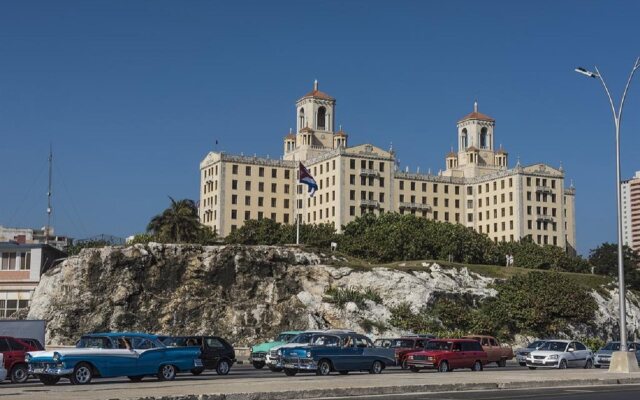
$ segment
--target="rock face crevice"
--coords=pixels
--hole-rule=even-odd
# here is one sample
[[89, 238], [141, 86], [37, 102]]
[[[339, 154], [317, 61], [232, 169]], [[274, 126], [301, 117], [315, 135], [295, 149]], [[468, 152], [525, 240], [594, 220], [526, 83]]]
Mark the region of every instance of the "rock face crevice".
[[[295, 247], [250, 246], [215, 246], [175, 245], [151, 243], [147, 245], [86, 249], [45, 273], [33, 296], [28, 318], [47, 320], [47, 343], [57, 345], [72, 345], [82, 333], [106, 331], [143, 331], [164, 334], [218, 334], [238, 345], [246, 345], [270, 338], [285, 329], [347, 328], [361, 331], [362, 320], [388, 325], [392, 307], [408, 301], [416, 311], [432, 303], [436, 297], [461, 294], [470, 299], [480, 299], [497, 294], [492, 287], [494, 280], [471, 272], [464, 268], [459, 270], [443, 268], [436, 264], [427, 265], [419, 271], [403, 271], [385, 268], [359, 269], [337, 266], [335, 257], [308, 252]], [[381, 305], [367, 299], [365, 308], [349, 302], [342, 309], [326, 301], [325, 292], [331, 287], [375, 290], [382, 298]], [[606, 297], [594, 291], [594, 296], [599, 306], [597, 322], [605, 334], [612, 334], [615, 318], [615, 292]], [[638, 300], [634, 297], [628, 307], [631, 326], [638, 326]], [[400, 332], [386, 331], [384, 335], [392, 335]]]

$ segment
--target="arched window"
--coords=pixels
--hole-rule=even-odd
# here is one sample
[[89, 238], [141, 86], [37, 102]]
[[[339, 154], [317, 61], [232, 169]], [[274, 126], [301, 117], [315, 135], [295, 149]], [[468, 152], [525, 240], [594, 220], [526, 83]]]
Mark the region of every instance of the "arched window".
[[461, 137], [461, 150], [466, 150], [467, 146], [468, 148], [467, 132], [466, 128], [462, 130]]
[[300, 108], [299, 115], [299, 129], [301, 129], [305, 127], [305, 121], [304, 108]]
[[487, 138], [487, 128], [485, 127], [483, 127], [481, 131], [480, 138], [480, 147], [483, 149], [485, 149], [489, 147], [488, 145]]
[[326, 125], [326, 108], [321, 106], [318, 110], [317, 117], [317, 129], [321, 129], [324, 130]]

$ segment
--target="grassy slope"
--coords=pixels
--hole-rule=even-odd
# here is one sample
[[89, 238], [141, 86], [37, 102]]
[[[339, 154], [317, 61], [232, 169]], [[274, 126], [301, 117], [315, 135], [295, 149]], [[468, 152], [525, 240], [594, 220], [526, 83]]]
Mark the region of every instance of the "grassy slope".
[[[370, 263], [363, 260], [342, 255], [348, 262], [340, 263], [336, 263], [340, 266], [347, 266], [359, 270], [367, 270], [377, 267], [381, 267], [405, 271], [409, 271], [414, 270], [418, 271], [428, 269], [423, 264], [429, 265], [434, 262], [445, 268], [451, 268], [460, 269], [464, 267], [482, 276], [500, 279], [507, 279], [517, 274], [528, 273], [534, 271], [549, 273], [552, 271], [544, 270], [538, 270], [516, 267], [510, 267], [491, 265], [469, 264], [451, 262], [439, 260], [426, 260], [404, 261], [382, 264]], [[563, 272], [559, 273], [569, 276], [576, 280], [581, 284], [591, 289], [597, 289], [612, 283], [614, 281], [609, 277], [598, 275]]]

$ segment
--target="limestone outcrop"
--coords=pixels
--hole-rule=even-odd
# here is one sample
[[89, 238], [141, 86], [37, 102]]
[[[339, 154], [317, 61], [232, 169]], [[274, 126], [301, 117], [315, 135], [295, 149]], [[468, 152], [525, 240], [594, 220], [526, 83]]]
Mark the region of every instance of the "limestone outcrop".
[[[410, 302], [416, 311], [440, 293], [467, 293], [478, 298], [494, 296], [493, 279], [462, 269], [443, 268], [436, 264], [426, 264], [418, 271], [383, 268], [352, 268], [343, 260], [330, 254], [312, 253], [296, 247], [175, 245], [151, 243], [147, 245], [86, 249], [44, 274], [34, 294], [28, 318], [47, 319], [47, 343], [55, 345], [73, 344], [82, 333], [105, 331], [143, 331], [164, 334], [217, 334], [228, 338], [237, 345], [247, 345], [271, 337], [284, 329], [346, 328], [362, 331], [362, 320], [378, 322], [386, 326], [391, 314], [390, 308], [404, 301]], [[383, 296], [381, 305], [368, 300], [365, 308], [351, 302], [340, 308], [325, 300], [325, 291], [331, 287], [362, 289], [371, 288]], [[615, 294], [603, 290], [593, 294], [599, 305], [599, 322], [604, 326], [611, 326], [615, 315]], [[637, 324], [640, 313], [634, 296], [629, 305], [630, 325]], [[380, 332], [373, 328], [372, 335], [392, 335], [400, 332]]]

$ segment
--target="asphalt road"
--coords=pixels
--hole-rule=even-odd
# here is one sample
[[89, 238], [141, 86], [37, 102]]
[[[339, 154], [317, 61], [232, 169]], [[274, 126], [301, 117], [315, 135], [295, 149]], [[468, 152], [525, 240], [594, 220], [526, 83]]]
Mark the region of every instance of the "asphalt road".
[[[279, 373], [271, 372], [268, 368], [256, 369], [250, 365], [243, 364], [233, 366], [229, 374], [225, 376], [219, 376], [213, 371], [208, 370], [198, 376], [194, 376], [190, 374], [179, 374], [177, 379], [183, 380], [187, 379], [197, 381], [215, 379], [231, 379], [229, 380], [252, 378], [258, 379], [265, 378], [271, 378], [292, 379], [281, 372]], [[30, 379], [26, 384], [14, 384], [7, 380], [1, 384], [0, 388], [15, 388], [39, 386], [43, 386], [38, 379]], [[522, 370], [526, 370], [526, 367], [521, 367], [513, 362], [502, 368], [495, 366], [486, 366], [485, 370], [507, 371]], [[98, 378], [93, 382], [102, 384], [109, 383], [122, 383], [131, 382], [125, 377], [103, 379]], [[398, 367], [389, 367], [383, 371], [383, 374], [414, 374], [407, 370], [402, 370]], [[69, 380], [63, 378], [57, 385], [63, 385], [70, 384]], [[423, 370], [419, 374], [436, 374], [439, 372]], [[312, 373], [299, 373], [297, 377], [314, 376]], [[351, 372], [350, 375], [369, 374], [366, 372]], [[153, 377], [146, 377], [144, 381], [150, 381], [156, 379]], [[135, 383], [130, 384], [135, 385]]]
[[398, 395], [363, 396], [347, 397], [316, 398], [315, 400], [360, 400], [364, 399], [379, 400], [480, 400], [516, 400], [520, 399], [525, 400], [633, 400], [640, 398], [640, 385], [626, 385], [622, 386], [608, 386], [581, 388], [528, 389], [514, 390], [474, 391], [470, 391], [438, 393], [418, 393]]

